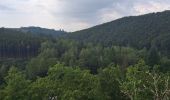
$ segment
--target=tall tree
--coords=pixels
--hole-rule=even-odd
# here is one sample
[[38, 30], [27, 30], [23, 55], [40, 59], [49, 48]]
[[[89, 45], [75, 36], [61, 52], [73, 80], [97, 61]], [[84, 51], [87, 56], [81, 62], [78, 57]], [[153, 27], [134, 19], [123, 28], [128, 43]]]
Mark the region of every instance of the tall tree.
[[160, 56], [158, 51], [156, 47], [156, 46], [153, 45], [150, 49], [149, 52], [147, 60], [147, 63], [151, 66], [153, 66], [160, 63]]

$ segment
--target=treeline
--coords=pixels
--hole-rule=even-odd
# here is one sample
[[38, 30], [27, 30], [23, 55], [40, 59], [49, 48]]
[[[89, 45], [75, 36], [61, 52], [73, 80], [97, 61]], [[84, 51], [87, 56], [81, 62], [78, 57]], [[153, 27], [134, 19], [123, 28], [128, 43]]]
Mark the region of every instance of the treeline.
[[32, 27], [23, 27], [16, 29], [16, 30], [26, 33], [31, 33], [35, 35], [44, 35], [54, 37], [59, 37], [66, 34], [68, 32], [65, 32], [65, 31], [61, 29], [59, 30], [49, 29], [38, 27], [30, 26]]
[[78, 66], [82, 68], [83, 69], [87, 69], [91, 71], [91, 73], [95, 74], [97, 73], [97, 69], [101, 67], [111, 65], [109, 64], [114, 64], [119, 65], [124, 69], [128, 66], [132, 64], [134, 64], [141, 58], [145, 58], [145, 50], [138, 51], [131, 48], [125, 47], [120, 47], [116, 46], [110, 47], [106, 47], [106, 48], [100, 45], [87, 44], [79, 43], [74, 41], [66, 40], [60, 39], [62, 40], [58, 40], [55, 42], [48, 41], [43, 43], [41, 47], [41, 52], [37, 57], [32, 59], [29, 63], [27, 67], [28, 74], [31, 78], [35, 78], [38, 74], [38, 76], [43, 76], [47, 74], [48, 68], [58, 62], [64, 63], [65, 65], [70, 66]]
[[[21, 69], [26, 71], [27, 75], [30, 79], [34, 79], [38, 76], [42, 77], [47, 75], [47, 72], [49, 68], [59, 62], [62, 63], [67, 66], [78, 66], [82, 69], [87, 69], [88, 71], [89, 69], [92, 74], [97, 74], [98, 69], [101, 68], [106, 67], [110, 65], [119, 65], [122, 70], [126, 70], [127, 67], [131, 65], [135, 64], [141, 59], [143, 59], [146, 63], [146, 64], [150, 66], [159, 65], [159, 70], [162, 72], [166, 72], [170, 71], [170, 68], [167, 66], [170, 66], [170, 59], [169, 59], [165, 56], [161, 55], [161, 53], [154, 46], [148, 50], [144, 48], [140, 50], [131, 48], [129, 47], [113, 46], [109, 47], [105, 47], [99, 44], [98, 45], [90, 43], [81, 43], [74, 41], [62, 39], [59, 39], [55, 41], [49, 41], [44, 42], [41, 44], [41, 48], [39, 50], [40, 53], [36, 56], [28, 61], [21, 63], [22, 60], [17, 62], [13, 61], [15, 63], [5, 63], [6, 61], [0, 63], [3, 66], [9, 66], [7, 67], [0, 67], [0, 71], [3, 70], [8, 70], [11, 64], [12, 65], [19, 66], [20, 68]], [[1, 76], [5, 76], [3, 75], [0, 74]]]
[[169, 60], [166, 56], [162, 56], [160, 52], [158, 51], [156, 47], [153, 47], [148, 50], [144, 48], [144, 49], [139, 50], [128, 47], [122, 47], [118, 46], [106, 47], [101, 46], [100, 44], [96, 45], [90, 43], [86, 44], [77, 42], [75, 41], [65, 40], [61, 39], [54, 42], [48, 41], [43, 43], [41, 47], [41, 52], [37, 57], [32, 59], [29, 63], [27, 67], [27, 70], [30, 77], [41, 76], [42, 76], [46, 75], [48, 68], [58, 62], [64, 63], [65, 65], [70, 66], [78, 66], [83, 69], [87, 69], [91, 71], [91, 73], [96, 74], [98, 69], [105, 66], [105, 67], [113, 64], [118, 65], [124, 70], [130, 65], [132, 65], [136, 63], [141, 59], [143, 59], [148, 65], [152, 66], [156, 65], [160, 65], [160, 69], [163, 73], [164, 72], [170, 71], [169, 67], [170, 63], [170, 58]]

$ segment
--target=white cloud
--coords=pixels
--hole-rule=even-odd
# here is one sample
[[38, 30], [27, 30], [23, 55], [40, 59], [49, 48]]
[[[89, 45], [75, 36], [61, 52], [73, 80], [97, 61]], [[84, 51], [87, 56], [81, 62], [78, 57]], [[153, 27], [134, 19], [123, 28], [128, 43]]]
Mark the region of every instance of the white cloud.
[[118, 18], [122, 17], [122, 15], [116, 11], [114, 10], [108, 9], [104, 9], [99, 13], [101, 13], [100, 16], [100, 21], [99, 19], [100, 23], [107, 22], [108, 22], [114, 19], [118, 19]]
[[134, 8], [137, 14], [143, 14], [153, 12], [157, 12], [166, 10], [170, 9], [170, 2], [165, 2], [166, 0], [164, 2], [160, 1], [162, 2], [158, 1], [157, 2], [155, 1], [150, 1], [143, 3], [139, 3], [135, 5], [134, 4]]
[[168, 0], [145, 0], [147, 1], [141, 0], [0, 0], [0, 26], [10, 27], [31, 26], [40, 26], [49, 28], [53, 28], [57, 29], [62, 28], [68, 31], [73, 31], [82, 29], [95, 25], [105, 22], [113, 20], [124, 16], [135, 15], [143, 14], [153, 12], [161, 11], [170, 9], [170, 1]]

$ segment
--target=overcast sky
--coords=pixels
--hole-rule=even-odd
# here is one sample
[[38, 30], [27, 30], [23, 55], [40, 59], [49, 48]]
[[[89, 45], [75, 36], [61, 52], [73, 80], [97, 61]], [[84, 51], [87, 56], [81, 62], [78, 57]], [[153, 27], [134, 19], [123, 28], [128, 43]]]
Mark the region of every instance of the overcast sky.
[[126, 16], [134, 15], [138, 15], [153, 12], [157, 12], [166, 10], [170, 10], [170, 0], [0, 0], [0, 27], [11, 27], [32, 26], [38, 26], [48, 28], [59, 29], [63, 29], [67, 31], [74, 31], [90, 27], [95, 25], [114, 20], [115, 19]]

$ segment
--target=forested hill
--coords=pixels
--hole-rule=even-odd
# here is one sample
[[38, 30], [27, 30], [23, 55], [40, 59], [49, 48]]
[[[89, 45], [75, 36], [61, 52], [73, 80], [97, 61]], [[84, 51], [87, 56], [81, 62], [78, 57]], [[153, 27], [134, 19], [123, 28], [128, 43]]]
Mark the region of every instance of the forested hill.
[[35, 35], [31, 33], [25, 33], [17, 30], [6, 28], [0, 28], [0, 58], [25, 58], [35, 56], [38, 54], [38, 49], [40, 48], [41, 42], [46, 40], [47, 38], [45, 36]]
[[115, 45], [132, 46], [130, 47], [140, 48], [140, 49], [145, 47], [150, 49], [151, 45], [156, 45], [162, 51], [167, 53], [170, 48], [170, 11], [163, 11], [165, 12], [152, 13], [144, 15], [138, 16], [134, 16], [126, 17], [112, 21], [112, 22], [105, 23], [101, 25], [96, 26], [91, 28], [75, 32], [69, 34], [68, 37], [71, 39], [87, 42], [100, 43], [106, 46]]
[[20, 28], [0, 28], [0, 58], [25, 58], [32, 57], [38, 55], [39, 49], [41, 45], [41, 43], [47, 40], [51, 40], [55, 39], [55, 38], [65, 34], [66, 32], [60, 30], [58, 31], [50, 29], [48, 29], [37, 27], [24, 27]]
[[61, 30], [57, 30], [44, 28], [31, 26], [32, 27], [22, 27], [16, 30], [26, 33], [31, 33], [39, 35], [45, 35], [57, 37], [62, 35], [67, 33], [65, 31], [60, 29]]

